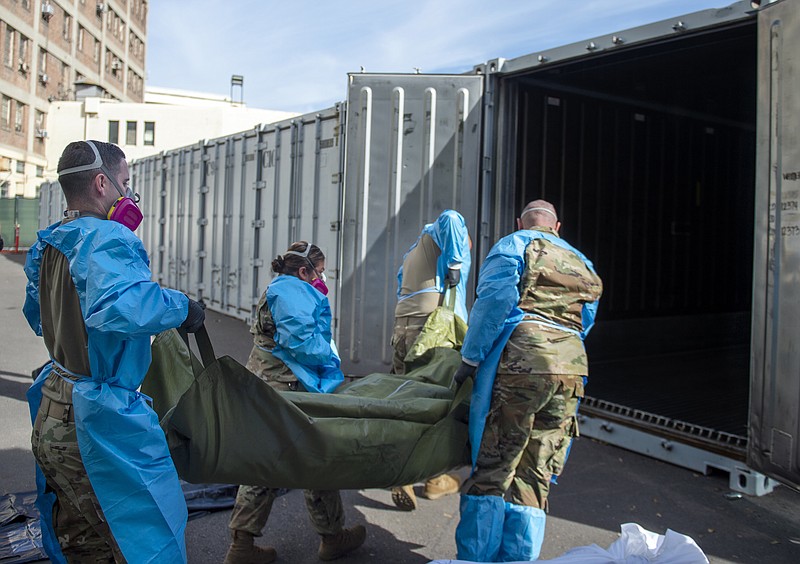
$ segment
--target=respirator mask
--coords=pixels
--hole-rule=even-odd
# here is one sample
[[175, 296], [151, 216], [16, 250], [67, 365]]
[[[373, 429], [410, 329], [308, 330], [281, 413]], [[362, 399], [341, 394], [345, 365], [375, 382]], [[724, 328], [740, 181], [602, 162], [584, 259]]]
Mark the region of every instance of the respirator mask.
[[94, 162], [90, 164], [69, 168], [59, 172], [59, 177], [81, 172], [100, 169], [102, 173], [106, 176], [118, 192], [120, 196], [111, 207], [107, 215], [108, 219], [119, 223], [134, 231], [138, 228], [143, 218], [143, 214], [137, 204], [139, 198], [138, 194], [134, 194], [130, 188], [124, 191], [118, 184], [114, 177], [105, 166], [97, 148], [92, 141], [85, 141], [91, 148], [95, 156]]
[[302, 253], [294, 251], [288, 251], [284, 254], [290, 254], [302, 257], [307, 261], [311, 268], [319, 277], [310, 282], [311, 286], [324, 295], [328, 294], [329, 290], [326, 284], [326, 277], [324, 273], [318, 273], [314, 265], [308, 256], [312, 245], [307, 242], [306, 250]]

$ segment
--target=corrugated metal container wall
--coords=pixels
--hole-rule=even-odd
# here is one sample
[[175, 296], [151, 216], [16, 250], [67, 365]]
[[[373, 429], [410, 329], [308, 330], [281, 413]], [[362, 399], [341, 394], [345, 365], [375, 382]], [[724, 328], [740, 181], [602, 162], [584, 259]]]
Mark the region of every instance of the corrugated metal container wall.
[[202, 179], [205, 173], [203, 162], [203, 142], [171, 152], [167, 166], [166, 182], [170, 213], [170, 218], [167, 231], [168, 240], [167, 285], [178, 289], [197, 297], [200, 281], [200, 266], [201, 258], [194, 246], [202, 228], [200, 224], [199, 202], [201, 195], [200, 187], [204, 186]]
[[350, 76], [348, 99], [347, 138], [342, 268], [344, 275], [340, 305], [341, 327], [339, 342], [344, 371], [361, 375], [373, 372], [387, 372], [391, 361], [391, 338], [396, 300], [396, 275], [405, 253], [418, 236], [422, 227], [431, 222], [445, 209], [457, 209], [464, 217], [472, 234], [477, 229], [479, 160], [481, 133], [480, 107], [483, 83], [481, 76], [411, 75], [355, 75]]
[[[154, 279], [167, 286], [181, 290], [196, 299], [203, 299], [209, 308], [248, 321], [254, 307], [272, 277], [271, 260], [296, 240], [308, 240], [318, 245], [326, 255], [329, 278], [337, 280], [336, 266], [339, 262], [338, 228], [341, 206], [341, 142], [340, 110], [337, 106], [327, 110], [245, 132], [200, 143], [134, 162], [131, 167], [134, 185], [141, 190], [144, 220], [139, 232], [150, 255]], [[336, 283], [331, 283], [330, 301], [334, 305], [336, 298]]]
[[256, 243], [259, 269], [255, 296], [259, 296], [272, 277], [271, 260], [285, 251], [293, 241], [308, 240], [320, 247], [326, 257], [326, 274], [330, 280], [328, 297], [333, 308], [334, 321], [340, 317], [336, 307], [339, 285], [339, 220], [341, 212], [341, 165], [343, 149], [343, 130], [340, 123], [341, 109], [338, 105], [333, 108], [274, 125], [266, 126], [261, 132], [258, 187], [254, 208], [258, 214], [251, 219], [258, 225]]
[[58, 181], [53, 182], [46, 182], [40, 185], [39, 194], [39, 229], [42, 229], [64, 218], [63, 213], [66, 208], [66, 201]]
[[800, 83], [800, 11], [796, 3], [784, 2], [769, 6], [759, 14], [759, 30], [761, 45], [759, 64], [759, 103], [758, 130], [759, 142], [756, 203], [755, 296], [753, 311], [750, 440], [748, 450], [748, 463], [758, 470], [778, 477], [796, 488], [800, 487], [800, 359], [797, 336], [800, 325], [800, 179], [800, 101], [797, 94]]
[[134, 162], [130, 165], [131, 183], [134, 191], [140, 195], [139, 205], [143, 214], [143, 222], [136, 232], [142, 240], [150, 258], [154, 279], [161, 282], [160, 273], [160, 250], [161, 241], [159, 234], [161, 226], [159, 205], [161, 198], [162, 185], [161, 170], [163, 159], [163, 155], [157, 155], [147, 159]]

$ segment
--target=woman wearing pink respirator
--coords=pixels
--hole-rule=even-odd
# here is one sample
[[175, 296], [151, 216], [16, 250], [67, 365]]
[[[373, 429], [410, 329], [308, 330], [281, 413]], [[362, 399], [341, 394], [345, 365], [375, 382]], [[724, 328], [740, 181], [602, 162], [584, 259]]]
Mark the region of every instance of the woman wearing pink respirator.
[[[254, 345], [246, 366], [252, 373], [277, 390], [330, 393], [344, 380], [331, 331], [331, 313], [324, 276], [325, 256], [316, 245], [301, 241], [292, 244], [286, 252], [272, 261], [272, 270], [277, 274], [258, 303], [256, 315], [251, 330], [254, 336]], [[257, 547], [253, 538], [261, 535], [279, 490], [258, 486], [241, 485], [229, 525], [234, 539], [225, 558], [225, 564], [252, 562], [271, 562], [277, 557], [273, 547]], [[366, 532], [362, 524], [345, 530], [342, 502], [338, 491], [305, 490], [304, 495], [313, 526], [322, 539], [317, 556], [323, 560], [332, 560], [352, 551], [365, 541]]]

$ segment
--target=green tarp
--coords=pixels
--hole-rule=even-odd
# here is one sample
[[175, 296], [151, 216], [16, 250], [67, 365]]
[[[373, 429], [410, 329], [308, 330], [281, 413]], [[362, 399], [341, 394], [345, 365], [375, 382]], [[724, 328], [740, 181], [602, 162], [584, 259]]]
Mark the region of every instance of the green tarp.
[[469, 463], [467, 419], [471, 384], [466, 384], [456, 393], [448, 387], [461, 358], [456, 349], [431, 346], [422, 356], [425, 362], [402, 376], [373, 374], [342, 386], [333, 394], [276, 391], [230, 357], [215, 359], [205, 330], [197, 334], [202, 363], [193, 356], [176, 330], [160, 334], [153, 343], [153, 361], [141, 391], [152, 397], [180, 477], [192, 483], [227, 483], [310, 489], [346, 489], [383, 488], [413, 483]]

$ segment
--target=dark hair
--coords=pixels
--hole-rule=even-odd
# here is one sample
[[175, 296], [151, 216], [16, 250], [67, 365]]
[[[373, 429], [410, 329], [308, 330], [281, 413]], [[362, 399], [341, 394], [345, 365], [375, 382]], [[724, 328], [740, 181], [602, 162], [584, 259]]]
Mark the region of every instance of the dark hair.
[[[77, 141], [69, 144], [64, 150], [58, 162], [57, 171], [94, 163], [95, 155], [90, 145], [84, 141]], [[59, 177], [59, 182], [65, 195], [69, 198], [73, 196], [80, 196], [102, 170], [98, 168], [82, 172], [74, 173]], [[120, 148], [113, 144], [92, 140], [93, 143], [97, 148], [104, 165], [111, 174], [118, 174], [121, 161], [125, 159], [125, 154]]]
[[325, 260], [325, 256], [317, 246], [304, 241], [299, 241], [291, 244], [288, 250], [294, 253], [305, 253], [308, 248], [308, 258], [293, 254], [278, 255], [271, 263], [273, 272], [280, 274], [288, 274], [295, 275], [301, 267], [308, 267], [313, 265], [315, 267]]

